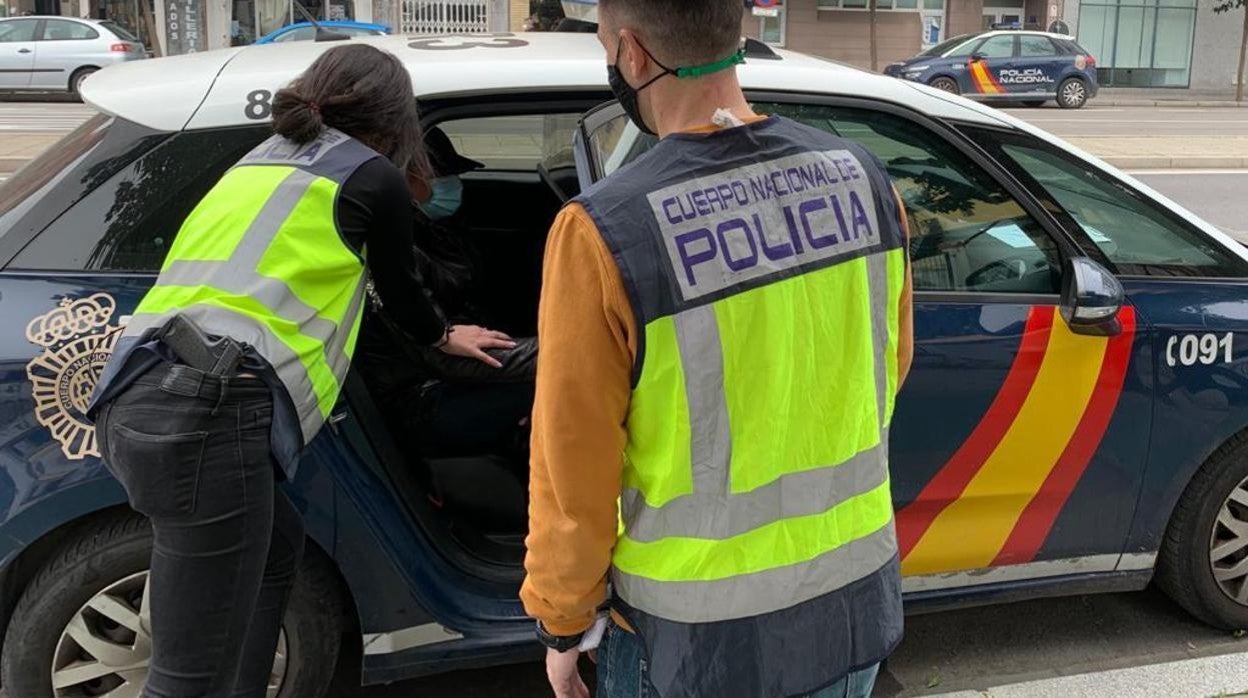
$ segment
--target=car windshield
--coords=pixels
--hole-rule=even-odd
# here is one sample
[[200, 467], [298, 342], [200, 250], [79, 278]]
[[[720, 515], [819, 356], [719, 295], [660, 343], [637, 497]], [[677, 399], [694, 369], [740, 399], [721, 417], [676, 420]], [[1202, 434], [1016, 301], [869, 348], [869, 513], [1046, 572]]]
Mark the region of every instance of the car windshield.
[[114, 34], [119, 38], [125, 41], [136, 42], [140, 41], [138, 37], [117, 23], [112, 21], [100, 21], [100, 25]]
[[923, 57], [935, 57], [940, 56], [962, 43], [974, 38], [975, 35], [969, 34], [965, 34], [947, 40], [919, 53], [918, 56]]

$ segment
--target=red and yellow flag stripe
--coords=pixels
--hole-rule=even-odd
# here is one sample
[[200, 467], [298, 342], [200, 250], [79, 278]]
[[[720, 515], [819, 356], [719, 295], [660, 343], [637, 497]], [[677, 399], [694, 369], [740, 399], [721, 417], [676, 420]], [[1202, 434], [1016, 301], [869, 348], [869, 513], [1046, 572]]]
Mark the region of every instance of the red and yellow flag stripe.
[[973, 60], [968, 63], [968, 67], [974, 84], [977, 91], [982, 94], [1003, 94], [1005, 90], [988, 68], [986, 61], [982, 60]]
[[992, 404], [970, 436], [911, 504], [898, 511], [897, 524], [904, 574], [917, 575], [1027, 562], [1034, 558], [1096, 451], [1113, 415], [1124, 381], [1134, 339], [1135, 317], [1133, 309], [1125, 306], [1119, 314], [1123, 332], [1111, 338], [1075, 335], [1050, 306], [1032, 308], [1013, 365]]

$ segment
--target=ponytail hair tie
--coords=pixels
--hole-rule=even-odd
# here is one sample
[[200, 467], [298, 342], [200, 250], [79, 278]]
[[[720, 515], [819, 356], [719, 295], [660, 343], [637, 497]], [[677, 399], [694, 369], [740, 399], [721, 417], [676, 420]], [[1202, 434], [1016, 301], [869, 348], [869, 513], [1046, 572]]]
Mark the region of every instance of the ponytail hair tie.
[[320, 116], [321, 110], [320, 105], [314, 101], [308, 101], [307, 104], [308, 109], [314, 113]]

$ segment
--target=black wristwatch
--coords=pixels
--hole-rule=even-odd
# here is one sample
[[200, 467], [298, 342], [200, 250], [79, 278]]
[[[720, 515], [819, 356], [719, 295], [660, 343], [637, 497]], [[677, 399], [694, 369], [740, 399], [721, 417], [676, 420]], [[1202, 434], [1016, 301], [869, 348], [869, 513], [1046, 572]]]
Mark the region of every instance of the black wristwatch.
[[565, 636], [558, 636], [550, 634], [545, 630], [540, 621], [537, 621], [536, 632], [539, 642], [549, 648], [561, 653], [566, 652], [579, 646], [582, 640], [584, 633], [579, 633], [575, 635]]

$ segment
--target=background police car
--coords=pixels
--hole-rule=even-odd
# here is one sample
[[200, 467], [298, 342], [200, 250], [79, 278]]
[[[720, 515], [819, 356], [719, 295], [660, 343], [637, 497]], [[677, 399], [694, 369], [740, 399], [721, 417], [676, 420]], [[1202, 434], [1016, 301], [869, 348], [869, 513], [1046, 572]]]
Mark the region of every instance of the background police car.
[[965, 35], [949, 39], [907, 60], [886, 66], [884, 74], [921, 83], [975, 99], [994, 103], [1020, 101], [1030, 106], [1037, 106], [1053, 98], [1064, 108], [1079, 108], [1096, 95], [1098, 90], [1095, 59], [1070, 36], [1043, 32], [1004, 30]]
[[[1230, 239], [1142, 185], [1008, 116], [931, 89], [785, 53], [745, 65], [741, 80], [761, 111], [788, 115], [859, 141], [885, 160], [911, 215], [916, 286], [917, 367], [898, 404], [892, 474], [911, 602], [916, 609], [1091, 589], [1140, 588], [1149, 581], [1160, 552], [1171, 593], [1208, 621], [1229, 627], [1248, 617], [1248, 606], [1236, 600], [1243, 583], [1239, 501], [1248, 463], [1235, 452], [1248, 415], [1239, 380], [1248, 256]], [[306, 67], [326, 46], [306, 44], [183, 56], [158, 66], [103, 72], [87, 84], [86, 98], [104, 112], [7, 184], [0, 197], [0, 319], [15, 331], [0, 341], [5, 372], [0, 413], [7, 415], [0, 487], [0, 559], [6, 562], [0, 594], [8, 632], [1, 661], [9, 689], [47, 696], [54, 678], [64, 696], [140, 680], [148, 647], [141, 609], [148, 535], [100, 464], [79, 410], [100, 348], [141, 296], [182, 218], [225, 168], [264, 136], [273, 91]], [[316, 442], [291, 489], [309, 523], [312, 553], [286, 624], [285, 660], [277, 665], [282, 696], [313, 696], [323, 691], [339, 651], [358, 644], [364, 682], [525, 658], [534, 648], [516, 597], [523, 533], [524, 481], [499, 454], [449, 464], [420, 460], [371, 400], [366, 379], [351, 383], [329, 430]], [[592, 109], [607, 96], [600, 47], [590, 35], [368, 39], [398, 54], [410, 67], [427, 123], [440, 125], [488, 169], [466, 180], [471, 243], [482, 253], [491, 312], [520, 332], [533, 322], [544, 229], [565, 198], [649, 147], [615, 108]], [[1202, 353], [1203, 334], [1228, 335], [1230, 349]], [[1123, 297], [1098, 267], [1112, 269], [1126, 288]], [[1164, 356], [1171, 336], [1179, 336], [1174, 366]], [[431, 502], [428, 479], [439, 483], [441, 499]]]

